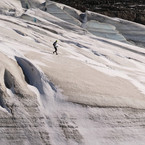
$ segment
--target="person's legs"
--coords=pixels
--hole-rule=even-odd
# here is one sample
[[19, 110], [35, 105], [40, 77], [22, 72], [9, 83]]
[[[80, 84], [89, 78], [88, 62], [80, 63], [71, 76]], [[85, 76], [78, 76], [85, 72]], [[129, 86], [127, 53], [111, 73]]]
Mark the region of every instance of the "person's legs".
[[55, 51], [54, 50], [53, 54], [56, 53], [56, 55], [58, 55], [57, 51], [57, 47], [53, 47], [55, 48]]
[[55, 50], [56, 54], [57, 55], [58, 55], [57, 50], [57, 46]]

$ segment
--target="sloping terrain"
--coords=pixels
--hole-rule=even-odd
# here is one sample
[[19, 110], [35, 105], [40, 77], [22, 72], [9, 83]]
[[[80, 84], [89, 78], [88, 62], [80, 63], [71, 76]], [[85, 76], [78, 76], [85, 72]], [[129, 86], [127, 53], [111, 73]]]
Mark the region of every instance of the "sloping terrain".
[[[87, 12], [87, 20], [83, 22], [80, 18], [81, 12], [72, 8], [59, 4], [51, 2], [44, 3], [40, 1], [36, 1], [31, 4], [31, 9], [24, 9], [20, 5], [22, 12], [20, 16], [9, 16], [4, 13], [0, 15], [0, 75], [0, 141], [2, 145], [41, 145], [39, 144], [61, 145], [137, 145], [135, 144], [143, 145], [145, 141], [145, 131], [144, 127], [145, 111], [145, 51], [144, 47], [139, 47], [135, 45], [138, 44], [144, 46], [144, 40], [140, 41], [144, 34], [145, 26], [126, 21], [119, 19], [113, 19], [91, 12]], [[58, 55], [53, 54], [54, 49], [52, 43], [58, 39]], [[58, 15], [51, 7], [58, 10]], [[17, 6], [21, 3], [19, 1], [15, 1]], [[133, 34], [138, 34], [137, 37], [133, 37]], [[127, 27], [128, 31], [124, 31]]]
[[87, 10], [95, 12], [108, 16], [112, 17], [116, 17], [131, 21], [136, 22], [141, 24], [145, 24], [145, 16], [144, 18], [145, 13], [144, 8], [145, 10], [145, 1], [143, 0], [108, 0], [75, 0], [71, 1], [65, 0], [53, 0], [53, 1], [65, 4], [80, 10], [83, 11]]

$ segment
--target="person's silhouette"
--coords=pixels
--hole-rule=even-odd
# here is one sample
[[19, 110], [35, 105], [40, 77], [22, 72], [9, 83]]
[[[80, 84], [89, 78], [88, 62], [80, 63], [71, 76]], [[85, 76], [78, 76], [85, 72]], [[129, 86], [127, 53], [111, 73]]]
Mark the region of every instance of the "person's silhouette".
[[57, 43], [57, 39], [53, 44], [55, 51], [54, 50], [53, 55], [55, 52], [57, 56], [58, 55], [57, 50], [57, 46], [58, 48]]

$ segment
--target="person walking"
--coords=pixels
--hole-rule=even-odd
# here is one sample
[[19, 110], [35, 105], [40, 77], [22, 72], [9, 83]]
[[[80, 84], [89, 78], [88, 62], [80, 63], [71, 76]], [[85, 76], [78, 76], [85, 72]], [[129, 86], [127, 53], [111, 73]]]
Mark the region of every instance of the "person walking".
[[57, 56], [58, 55], [57, 50], [57, 46], [58, 48], [57, 43], [57, 39], [53, 44], [55, 51], [54, 50], [53, 55], [55, 52]]

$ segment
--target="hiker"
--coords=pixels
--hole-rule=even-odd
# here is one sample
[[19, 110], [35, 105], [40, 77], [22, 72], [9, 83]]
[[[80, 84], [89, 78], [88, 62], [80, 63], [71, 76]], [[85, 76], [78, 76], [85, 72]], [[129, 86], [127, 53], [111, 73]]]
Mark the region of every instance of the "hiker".
[[57, 46], [58, 48], [57, 43], [57, 39], [53, 44], [55, 51], [54, 50], [53, 55], [55, 52], [57, 56], [58, 55], [57, 50]]

